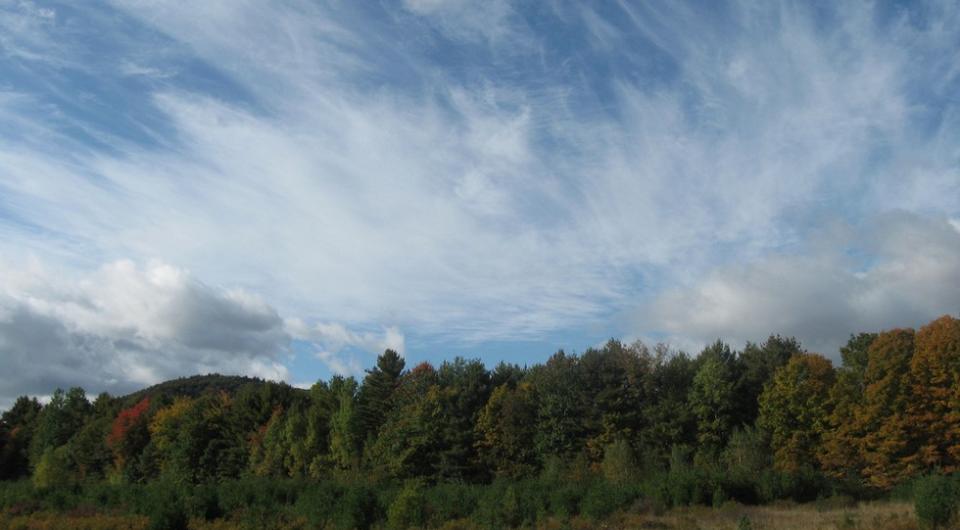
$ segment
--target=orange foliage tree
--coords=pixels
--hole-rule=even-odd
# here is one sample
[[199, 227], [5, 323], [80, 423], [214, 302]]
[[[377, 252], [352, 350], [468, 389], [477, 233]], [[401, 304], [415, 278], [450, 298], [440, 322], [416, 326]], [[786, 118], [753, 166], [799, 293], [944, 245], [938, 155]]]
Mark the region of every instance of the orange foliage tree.
[[960, 470], [960, 320], [946, 315], [922, 327], [916, 334], [916, 349], [910, 364], [910, 372], [913, 395], [908, 407], [908, 413], [914, 433], [916, 452], [910, 460], [911, 467], [927, 469], [939, 469], [944, 472], [951, 473]]
[[862, 473], [868, 484], [881, 489], [888, 489], [912, 475], [915, 471], [911, 467], [908, 458], [915, 452], [911, 446], [910, 421], [907, 409], [911, 396], [911, 387], [909, 369], [914, 349], [914, 329], [895, 329], [880, 333], [870, 346], [868, 353], [868, 361], [864, 378], [864, 389], [863, 404], [858, 408], [856, 419], [858, 430], [864, 434], [859, 446], [860, 458], [865, 466]]

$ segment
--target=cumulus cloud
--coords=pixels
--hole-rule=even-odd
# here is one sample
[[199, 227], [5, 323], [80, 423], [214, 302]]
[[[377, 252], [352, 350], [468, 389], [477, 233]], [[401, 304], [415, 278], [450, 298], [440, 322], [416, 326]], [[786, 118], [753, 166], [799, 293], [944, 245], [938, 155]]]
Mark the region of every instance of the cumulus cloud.
[[653, 330], [661, 338], [694, 350], [719, 337], [740, 346], [747, 340], [760, 341], [772, 333], [796, 336], [808, 348], [839, 359], [838, 350], [852, 333], [908, 326], [919, 326], [943, 314], [957, 314], [960, 308], [960, 234], [945, 217], [932, 219], [904, 213], [892, 213], [876, 217], [858, 228], [836, 223], [830, 230], [825, 230], [806, 253], [767, 255], [750, 263], [728, 265], [692, 282], [688, 287], [666, 290], [639, 314], [637, 329]]
[[56, 387], [83, 386], [89, 391], [125, 392], [173, 377], [213, 372], [250, 375], [277, 380], [288, 379], [283, 357], [288, 351], [289, 337], [277, 312], [257, 297], [241, 290], [222, 290], [201, 283], [185, 271], [156, 261], [141, 268], [129, 260], [108, 264], [92, 274], [80, 276], [65, 275], [62, 270], [49, 270], [36, 261], [15, 266], [5, 262], [0, 268], [4, 282], [0, 289], [0, 351], [7, 376], [0, 381], [0, 397], [7, 399], [20, 394], [48, 393]]

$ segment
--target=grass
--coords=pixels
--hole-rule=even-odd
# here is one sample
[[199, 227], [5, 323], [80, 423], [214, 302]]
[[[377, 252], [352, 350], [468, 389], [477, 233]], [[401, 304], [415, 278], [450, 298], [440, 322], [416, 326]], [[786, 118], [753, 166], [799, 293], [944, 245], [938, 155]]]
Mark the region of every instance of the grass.
[[778, 504], [766, 506], [744, 506], [736, 504], [728, 504], [718, 509], [696, 507], [672, 510], [662, 515], [624, 515], [610, 527], [620, 528], [658, 528], [666, 530], [738, 530], [742, 529], [759, 530], [913, 530], [919, 529], [911, 503], [889, 502], [858, 503], [847, 507], [823, 507], [814, 503], [802, 505], [790, 504]]
[[[729, 503], [719, 508], [697, 507], [674, 509], [661, 514], [647, 513], [619, 513], [601, 522], [578, 518], [564, 520], [552, 518], [543, 521], [535, 528], [545, 530], [585, 530], [598, 528], [615, 529], [690, 530], [919, 530], [912, 504], [903, 502], [871, 502], [837, 506], [826, 503], [795, 504], [785, 503], [763, 506], [747, 506]], [[143, 517], [76, 512], [67, 514], [37, 513], [26, 515], [0, 515], [0, 528], [15, 530], [140, 530], [147, 527], [147, 520]], [[194, 530], [228, 530], [244, 527], [226, 520], [207, 522], [192, 520], [190, 527]], [[482, 528], [468, 520], [449, 521], [443, 528], [447, 530], [470, 530]], [[304, 522], [294, 522], [277, 528], [309, 528]]]

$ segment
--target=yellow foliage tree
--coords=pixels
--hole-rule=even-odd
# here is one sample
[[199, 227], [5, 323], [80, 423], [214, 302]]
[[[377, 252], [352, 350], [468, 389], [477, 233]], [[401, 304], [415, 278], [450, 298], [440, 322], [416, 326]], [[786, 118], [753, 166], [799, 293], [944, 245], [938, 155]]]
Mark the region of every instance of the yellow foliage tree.
[[188, 397], [181, 396], [175, 398], [172, 404], [157, 411], [149, 424], [149, 431], [153, 442], [162, 454], [168, 450], [173, 444], [178, 433], [181, 420], [193, 405], [194, 400]]

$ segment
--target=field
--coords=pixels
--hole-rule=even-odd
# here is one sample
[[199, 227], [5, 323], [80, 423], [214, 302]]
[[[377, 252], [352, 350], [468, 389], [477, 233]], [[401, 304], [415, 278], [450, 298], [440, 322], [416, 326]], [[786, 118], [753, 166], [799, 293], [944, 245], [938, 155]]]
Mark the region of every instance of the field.
[[[769, 506], [747, 506], [731, 503], [719, 508], [697, 507], [674, 509], [661, 514], [630, 513], [635, 510], [618, 513], [603, 521], [596, 521], [580, 518], [565, 519], [549, 518], [530, 527], [547, 530], [604, 528], [613, 529], [712, 530], [843, 530], [847, 529], [880, 530], [913, 530], [918, 528], [912, 504], [901, 502], [875, 502], [844, 506], [828, 506], [816, 503], [802, 504], [783, 503]], [[65, 514], [37, 513], [26, 515], [12, 515], [8, 513], [0, 517], [0, 528], [15, 530], [137, 530], [150, 528], [147, 517], [107, 515], [75, 510]], [[263, 529], [306, 529], [312, 527], [304, 520], [281, 521], [235, 522], [225, 518], [211, 521], [192, 519], [188, 527], [193, 530], [220, 530], [254, 528]], [[468, 530], [484, 528], [468, 520], [447, 522], [442, 528], [449, 530], [459, 529]]]

